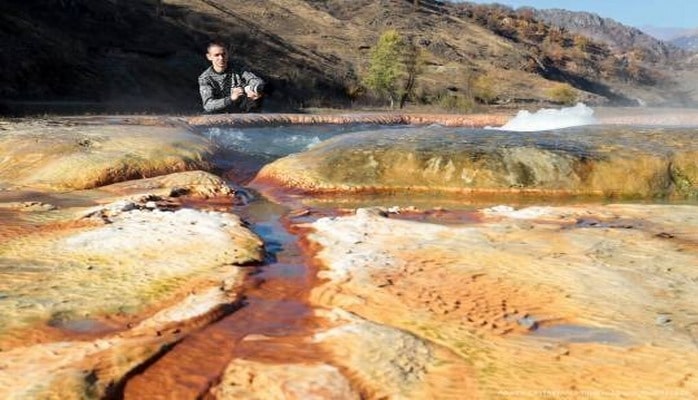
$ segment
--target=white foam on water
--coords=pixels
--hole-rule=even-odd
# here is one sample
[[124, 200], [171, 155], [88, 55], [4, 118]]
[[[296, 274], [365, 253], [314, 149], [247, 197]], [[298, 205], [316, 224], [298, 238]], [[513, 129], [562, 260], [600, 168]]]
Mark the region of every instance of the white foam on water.
[[598, 123], [597, 119], [593, 116], [594, 110], [582, 103], [578, 103], [573, 107], [568, 107], [560, 109], [542, 109], [534, 113], [524, 110], [519, 111], [515, 117], [502, 126], [496, 129], [512, 131], [527, 132], [556, 129], [578, 126], [591, 125]]
[[290, 154], [305, 151], [315, 146], [328, 138], [344, 133], [345, 129], [333, 127], [314, 126], [308, 127], [299, 126], [295, 127], [282, 127], [248, 128], [243, 130], [236, 128], [216, 127], [205, 130], [203, 134], [217, 144], [221, 149], [230, 150], [251, 154], [261, 154], [269, 156], [280, 157]]
[[277, 146], [281, 149], [289, 149], [286, 151], [300, 151], [309, 149], [321, 142], [321, 139], [317, 136], [293, 135], [285, 136], [273, 139], [272, 143]]
[[237, 129], [222, 128], [214, 127], [207, 130], [207, 136], [211, 139], [220, 141], [241, 142], [249, 142], [250, 140], [241, 130]]

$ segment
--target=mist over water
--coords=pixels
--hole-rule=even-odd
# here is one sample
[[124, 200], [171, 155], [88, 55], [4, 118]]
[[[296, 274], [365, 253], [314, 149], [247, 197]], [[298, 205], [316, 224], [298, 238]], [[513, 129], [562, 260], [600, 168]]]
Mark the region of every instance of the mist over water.
[[560, 109], [542, 109], [534, 113], [524, 110], [519, 111], [516, 116], [504, 125], [496, 129], [523, 132], [527, 132], [565, 128], [571, 127], [597, 124], [598, 122], [593, 115], [595, 111], [581, 102], [573, 107], [568, 107]]

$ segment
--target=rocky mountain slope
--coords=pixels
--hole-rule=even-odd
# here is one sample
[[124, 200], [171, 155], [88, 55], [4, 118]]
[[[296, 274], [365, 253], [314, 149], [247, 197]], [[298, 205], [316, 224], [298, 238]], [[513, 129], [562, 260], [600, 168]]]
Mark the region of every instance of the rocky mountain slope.
[[532, 14], [494, 6], [446, 3], [430, 0], [351, 0], [200, 0], [136, 0], [128, 1], [48, 0], [39, 5], [33, 2], [6, 0], [0, 7], [0, 114], [58, 109], [64, 112], [99, 111], [198, 112], [199, 104], [196, 77], [208, 65], [203, 55], [205, 45], [212, 36], [231, 42], [235, 62], [250, 67], [269, 80], [274, 91], [267, 104], [267, 110], [283, 110], [317, 106], [382, 105], [361, 86], [372, 50], [382, 32], [393, 28], [420, 50], [424, 65], [409, 104], [463, 111], [477, 103], [514, 104], [544, 104], [554, 100], [549, 93], [561, 82], [571, 86], [577, 99], [596, 104], [646, 104], [692, 103], [693, 98], [676, 83], [674, 69], [686, 68], [670, 50], [655, 51], [651, 46], [641, 52], [631, 52], [543, 23]]
[[657, 36], [649, 35], [642, 30], [622, 24], [612, 19], [603, 17], [593, 13], [571, 11], [560, 9], [528, 9], [535, 17], [549, 24], [592, 39], [608, 45], [617, 57], [639, 60], [645, 63], [653, 64], [655, 69], [661, 70], [684, 88], [672, 92], [676, 96], [674, 100], [680, 104], [692, 103], [693, 93], [698, 87], [696, 83], [696, 57], [694, 53], [698, 48], [698, 39], [687, 31], [685, 35], [677, 35], [672, 39], [656, 39], [663, 35], [670, 35], [670, 29], [662, 30], [656, 28]]
[[678, 48], [693, 52], [698, 51], [698, 29], [682, 28], [667, 28], [651, 26], [643, 26], [639, 28], [644, 32], [660, 40], [668, 43]]
[[610, 18], [605, 18], [594, 13], [570, 11], [561, 9], [541, 9], [537, 10], [531, 9], [535, 17], [551, 25], [558, 26], [575, 33], [581, 34], [600, 42], [606, 43], [617, 52], [624, 53], [639, 49], [643, 49], [649, 57], [655, 60], [665, 62], [669, 59], [676, 58], [684, 58], [685, 54], [677, 47], [655, 38], [634, 27], [627, 26]]
[[694, 52], [698, 52], [698, 32], [694, 32], [671, 39], [670, 43], [675, 46], [686, 50]]

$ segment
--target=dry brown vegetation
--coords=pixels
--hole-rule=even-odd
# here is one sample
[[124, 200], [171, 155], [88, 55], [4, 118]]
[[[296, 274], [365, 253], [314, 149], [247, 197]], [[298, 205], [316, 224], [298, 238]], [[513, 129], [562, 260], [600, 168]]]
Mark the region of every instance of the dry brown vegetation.
[[68, 105], [78, 110], [199, 111], [196, 77], [206, 66], [202, 49], [211, 37], [222, 38], [232, 44], [235, 60], [267, 78], [274, 89], [267, 106], [270, 111], [321, 107], [381, 106], [361, 82], [368, 68], [369, 54], [382, 33], [392, 28], [421, 52], [425, 66], [415, 81], [406, 104], [461, 111], [474, 109], [484, 104], [545, 104], [551, 101], [549, 90], [561, 81], [575, 88], [581, 100], [594, 104], [636, 104], [637, 98], [648, 104], [665, 104], [679, 97], [690, 104], [692, 93], [677, 91], [670, 66], [640, 48], [619, 53], [607, 45], [536, 20], [531, 12], [512, 10], [504, 7], [407, 0], [352, 1], [326, 0], [203, 0], [195, 3], [183, 0], [140, 0], [126, 1], [50, 0], [39, 6], [29, 2], [10, 0], [3, 3], [0, 65], [4, 66], [0, 80], [0, 113], [10, 113], [29, 105], [44, 111], [46, 102]]

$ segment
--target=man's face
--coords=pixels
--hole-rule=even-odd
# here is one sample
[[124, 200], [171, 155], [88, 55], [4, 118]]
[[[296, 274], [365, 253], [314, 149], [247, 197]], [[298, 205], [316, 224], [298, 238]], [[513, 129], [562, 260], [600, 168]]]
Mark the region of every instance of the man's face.
[[211, 46], [208, 50], [206, 56], [209, 61], [211, 61], [213, 68], [218, 72], [224, 71], [227, 67], [228, 58], [227, 51], [223, 47], [217, 46]]

